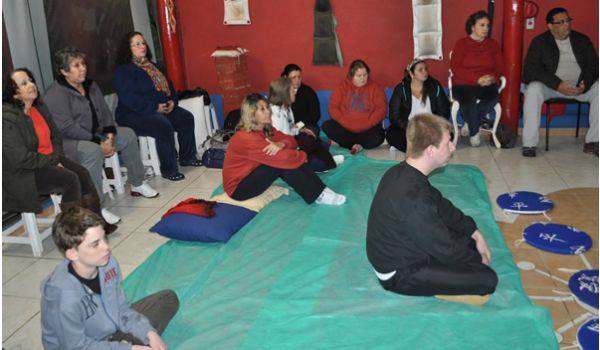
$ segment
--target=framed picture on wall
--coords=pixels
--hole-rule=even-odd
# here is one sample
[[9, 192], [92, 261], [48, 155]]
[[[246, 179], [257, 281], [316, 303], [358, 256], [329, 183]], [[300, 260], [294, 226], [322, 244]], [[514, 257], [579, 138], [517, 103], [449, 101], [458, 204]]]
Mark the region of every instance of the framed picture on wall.
[[248, 0], [224, 0], [224, 19], [223, 23], [226, 25], [247, 25], [251, 24], [249, 12]]

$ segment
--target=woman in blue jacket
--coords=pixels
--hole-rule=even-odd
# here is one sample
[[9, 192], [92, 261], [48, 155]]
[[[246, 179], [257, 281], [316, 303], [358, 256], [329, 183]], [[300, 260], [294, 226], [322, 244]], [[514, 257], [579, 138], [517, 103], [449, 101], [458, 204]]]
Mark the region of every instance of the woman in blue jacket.
[[[132, 128], [138, 136], [149, 136], [155, 138], [159, 157], [162, 176], [172, 181], [184, 180], [184, 175], [178, 171], [177, 157], [181, 166], [200, 166], [201, 162], [196, 157], [196, 145], [194, 133], [194, 119], [191, 113], [178, 106], [176, 93], [171, 83], [159, 69], [151, 62], [152, 54], [140, 32], [130, 32], [123, 39], [119, 47], [117, 58], [117, 67], [114, 74], [114, 81], [119, 100], [115, 115], [118, 125]], [[178, 133], [179, 151], [179, 158], [175, 148], [174, 132]]]
[[390, 126], [386, 131], [386, 141], [392, 146], [403, 152], [406, 152], [406, 129], [409, 119], [412, 119], [415, 115], [423, 113], [432, 113], [442, 117], [448, 119], [450, 114], [449, 107], [449, 101], [442, 87], [438, 81], [429, 76], [425, 61], [417, 58], [412, 63], [407, 66], [405, 77], [395, 88], [389, 103], [389, 112]]

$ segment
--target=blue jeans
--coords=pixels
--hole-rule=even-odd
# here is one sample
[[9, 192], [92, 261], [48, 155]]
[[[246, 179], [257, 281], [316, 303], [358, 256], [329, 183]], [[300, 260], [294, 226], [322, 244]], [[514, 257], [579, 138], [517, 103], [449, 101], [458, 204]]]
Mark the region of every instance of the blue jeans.
[[454, 98], [461, 104], [459, 109], [464, 121], [468, 124], [469, 128], [470, 136], [473, 136], [479, 132], [481, 118], [483, 118], [494, 109], [494, 107], [499, 100], [498, 86], [495, 84], [487, 86], [471, 85], [464, 85], [454, 86], [453, 89]]
[[133, 114], [121, 115], [116, 118], [119, 125], [129, 127], [135, 131], [138, 136], [149, 136], [156, 139], [157, 151], [160, 162], [161, 172], [167, 176], [175, 175], [178, 171], [174, 132], [177, 132], [179, 145], [179, 160], [181, 164], [196, 159], [196, 143], [194, 133], [194, 117], [190, 112], [180, 107], [176, 106], [171, 113], [167, 114], [157, 113], [146, 115]]

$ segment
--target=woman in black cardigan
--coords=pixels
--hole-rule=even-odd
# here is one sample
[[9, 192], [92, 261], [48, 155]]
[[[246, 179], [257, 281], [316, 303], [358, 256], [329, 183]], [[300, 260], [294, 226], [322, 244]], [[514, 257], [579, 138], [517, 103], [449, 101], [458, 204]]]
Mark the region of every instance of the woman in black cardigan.
[[[4, 85], [2, 110], [3, 130], [2, 148], [3, 210], [9, 211], [38, 213], [42, 211], [39, 201], [39, 195], [58, 193], [62, 194], [61, 209], [73, 206], [83, 206], [101, 215], [99, 198], [88, 172], [85, 168], [63, 156], [62, 138], [60, 132], [54, 123], [46, 105], [40, 101], [36, 84], [31, 72], [25, 68], [19, 68], [9, 74]], [[105, 223], [106, 234], [116, 231], [117, 226]]]
[[406, 128], [409, 120], [417, 114], [426, 113], [432, 113], [442, 117], [448, 119], [450, 114], [449, 105], [449, 101], [440, 83], [429, 75], [425, 61], [416, 58], [412, 63], [407, 66], [404, 79], [395, 87], [393, 94], [389, 103], [389, 114], [390, 126], [386, 131], [386, 139], [388, 144], [403, 152], [406, 152]]
[[280, 76], [289, 78], [296, 93], [294, 101], [291, 106], [294, 116], [295, 122], [303, 122], [305, 127], [311, 130], [319, 138], [320, 128], [318, 125], [321, 115], [320, 110], [320, 104], [317, 96], [314, 90], [309, 86], [302, 82], [302, 69], [297, 65], [292, 63], [285, 66]]

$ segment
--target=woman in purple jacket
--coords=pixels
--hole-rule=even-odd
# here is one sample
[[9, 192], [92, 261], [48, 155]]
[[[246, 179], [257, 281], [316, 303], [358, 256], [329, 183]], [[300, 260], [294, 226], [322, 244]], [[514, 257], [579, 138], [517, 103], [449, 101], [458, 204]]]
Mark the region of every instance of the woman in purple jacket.
[[[196, 157], [196, 144], [194, 134], [194, 119], [191, 113], [178, 106], [176, 93], [171, 83], [159, 69], [151, 62], [152, 54], [140, 32], [130, 32], [123, 39], [119, 47], [117, 58], [117, 67], [114, 74], [114, 81], [119, 100], [115, 114], [116, 120], [119, 125], [132, 128], [138, 136], [149, 136], [156, 139], [157, 149], [160, 162], [162, 176], [172, 181], [184, 180], [184, 175], [178, 171], [177, 161], [178, 157], [180, 166], [200, 166], [201, 162]], [[178, 133], [179, 151], [179, 158], [175, 149], [174, 131]]]

